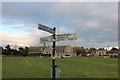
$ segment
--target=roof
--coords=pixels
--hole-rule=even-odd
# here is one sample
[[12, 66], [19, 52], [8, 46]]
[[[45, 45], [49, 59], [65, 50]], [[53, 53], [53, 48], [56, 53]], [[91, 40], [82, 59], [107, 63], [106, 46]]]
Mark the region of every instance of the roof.
[[41, 52], [47, 47], [43, 46], [30, 46], [29, 51], [30, 52]]
[[108, 51], [104, 49], [104, 48], [100, 48], [97, 50], [95, 51]]
[[[30, 52], [42, 52], [47, 46], [46, 47], [44, 46], [30, 46], [29, 51]], [[65, 49], [67, 46], [56, 46], [55, 49], [56, 53], [63, 53]], [[52, 46], [51, 45], [51, 47], [52, 47]]]
[[108, 51], [108, 54], [112, 54], [111, 53], [113, 54], [116, 53], [120, 53], [120, 51], [118, 50], [112, 50]]
[[106, 50], [104, 48], [100, 48], [97, 50]]
[[67, 46], [56, 46], [55, 49], [57, 53], [63, 53], [65, 49]]

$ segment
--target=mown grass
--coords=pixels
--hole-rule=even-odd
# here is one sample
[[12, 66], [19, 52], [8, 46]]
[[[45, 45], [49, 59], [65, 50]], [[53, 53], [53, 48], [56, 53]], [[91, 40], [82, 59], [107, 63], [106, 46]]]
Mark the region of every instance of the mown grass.
[[[63, 59], [56, 59], [56, 65], [61, 67], [61, 78], [118, 78], [118, 61], [117, 57], [116, 59], [109, 58], [107, 59], [101, 58], [95, 58], [93, 59], [89, 58], [85, 59], [77, 58], [65, 58]], [[53, 59], [47, 58], [31, 58], [15, 57], [4, 57], [2, 61], [2, 65], [3, 69], [2, 76], [4, 78], [50, 78], [51, 68], [51, 60]]]

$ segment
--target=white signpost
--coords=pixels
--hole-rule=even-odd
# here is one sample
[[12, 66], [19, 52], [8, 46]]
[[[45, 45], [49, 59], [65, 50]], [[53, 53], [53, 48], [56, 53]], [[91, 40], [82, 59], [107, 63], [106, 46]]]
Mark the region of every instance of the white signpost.
[[49, 36], [40, 38], [40, 43], [47, 43], [57, 41], [64, 41], [73, 40], [77, 40], [77, 38], [76, 33], [72, 33], [74, 34], [60, 34], [56, 35], [56, 40], [53, 39], [53, 36]]
[[46, 31], [53, 34], [52, 36], [44, 37], [40, 38], [40, 43], [44, 43], [53, 42], [53, 52], [52, 57], [53, 55], [52, 62], [52, 76], [53, 80], [56, 80], [57, 76], [57, 72], [58, 73], [56, 69], [57, 68], [58, 68], [55, 64], [55, 44], [56, 46], [55, 42], [57, 41], [61, 41], [72, 40], [76, 40], [77, 38], [75, 33], [71, 34], [60, 34], [56, 35], [55, 32], [56, 32], [56, 28], [54, 27], [53, 29], [44, 25], [40, 24], [38, 24], [38, 29], [45, 31]]
[[40, 43], [44, 43], [53, 42], [53, 36], [47, 36], [49, 37], [44, 37], [40, 38]]
[[[51, 76], [53, 80], [57, 79], [56, 78], [56, 74], [55, 67], [56, 69], [55, 60], [55, 45], [56, 45], [54, 40], [53, 44], [53, 48], [52, 61], [52, 74], [51, 75], [53, 76]], [[38, 29], [45, 31], [46, 31], [53, 34], [52, 39], [55, 39], [55, 34], [56, 30], [55, 26], [53, 29], [44, 25], [40, 24], [38, 24]], [[41, 42], [46, 42], [44, 41], [48, 42], [50, 40], [48, 39], [47, 41], [47, 38], [41, 38]]]
[[73, 40], [77, 40], [77, 37], [75, 33], [71, 34], [58, 34], [56, 37], [56, 41], [64, 41]]
[[44, 31], [46, 31], [53, 34], [55, 33], [54, 29], [51, 28], [41, 24], [38, 24], [38, 29], [40, 29]]

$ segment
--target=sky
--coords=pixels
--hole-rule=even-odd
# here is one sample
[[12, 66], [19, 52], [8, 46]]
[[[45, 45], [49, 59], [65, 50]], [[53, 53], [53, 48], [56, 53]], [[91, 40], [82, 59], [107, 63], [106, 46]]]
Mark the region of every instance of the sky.
[[[14, 48], [16, 44], [17, 47], [22, 46], [40, 46], [44, 44], [40, 44], [40, 38], [52, 35], [53, 34], [38, 29], [38, 24], [40, 23], [52, 28], [56, 26], [56, 34], [76, 33], [78, 38], [77, 40], [69, 41], [64, 41], [58, 42], [55, 44], [60, 45], [61, 45], [82, 46], [88, 48], [92, 47], [99, 48], [103, 48], [109, 46], [113, 47], [114, 46], [118, 46], [118, 3], [116, 2], [2, 2], [2, 23], [0, 23], [0, 35], [2, 39], [0, 43], [1, 46], [6, 46], [4, 45], [10, 44]], [[52, 45], [52, 43], [48, 43], [45, 45]]]

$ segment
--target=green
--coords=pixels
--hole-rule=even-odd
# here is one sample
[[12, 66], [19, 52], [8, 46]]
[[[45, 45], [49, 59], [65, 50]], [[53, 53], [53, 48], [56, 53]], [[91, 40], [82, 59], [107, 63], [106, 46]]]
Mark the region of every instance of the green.
[[[116, 58], [106, 58], [108, 59], [100, 58], [65, 58], [63, 59], [56, 59], [56, 65], [61, 67], [61, 78], [118, 78], [118, 59]], [[2, 74], [3, 78], [50, 78], [51, 72], [51, 65], [52, 59], [50, 58], [27, 57], [3, 57], [2, 62], [3, 71]]]

